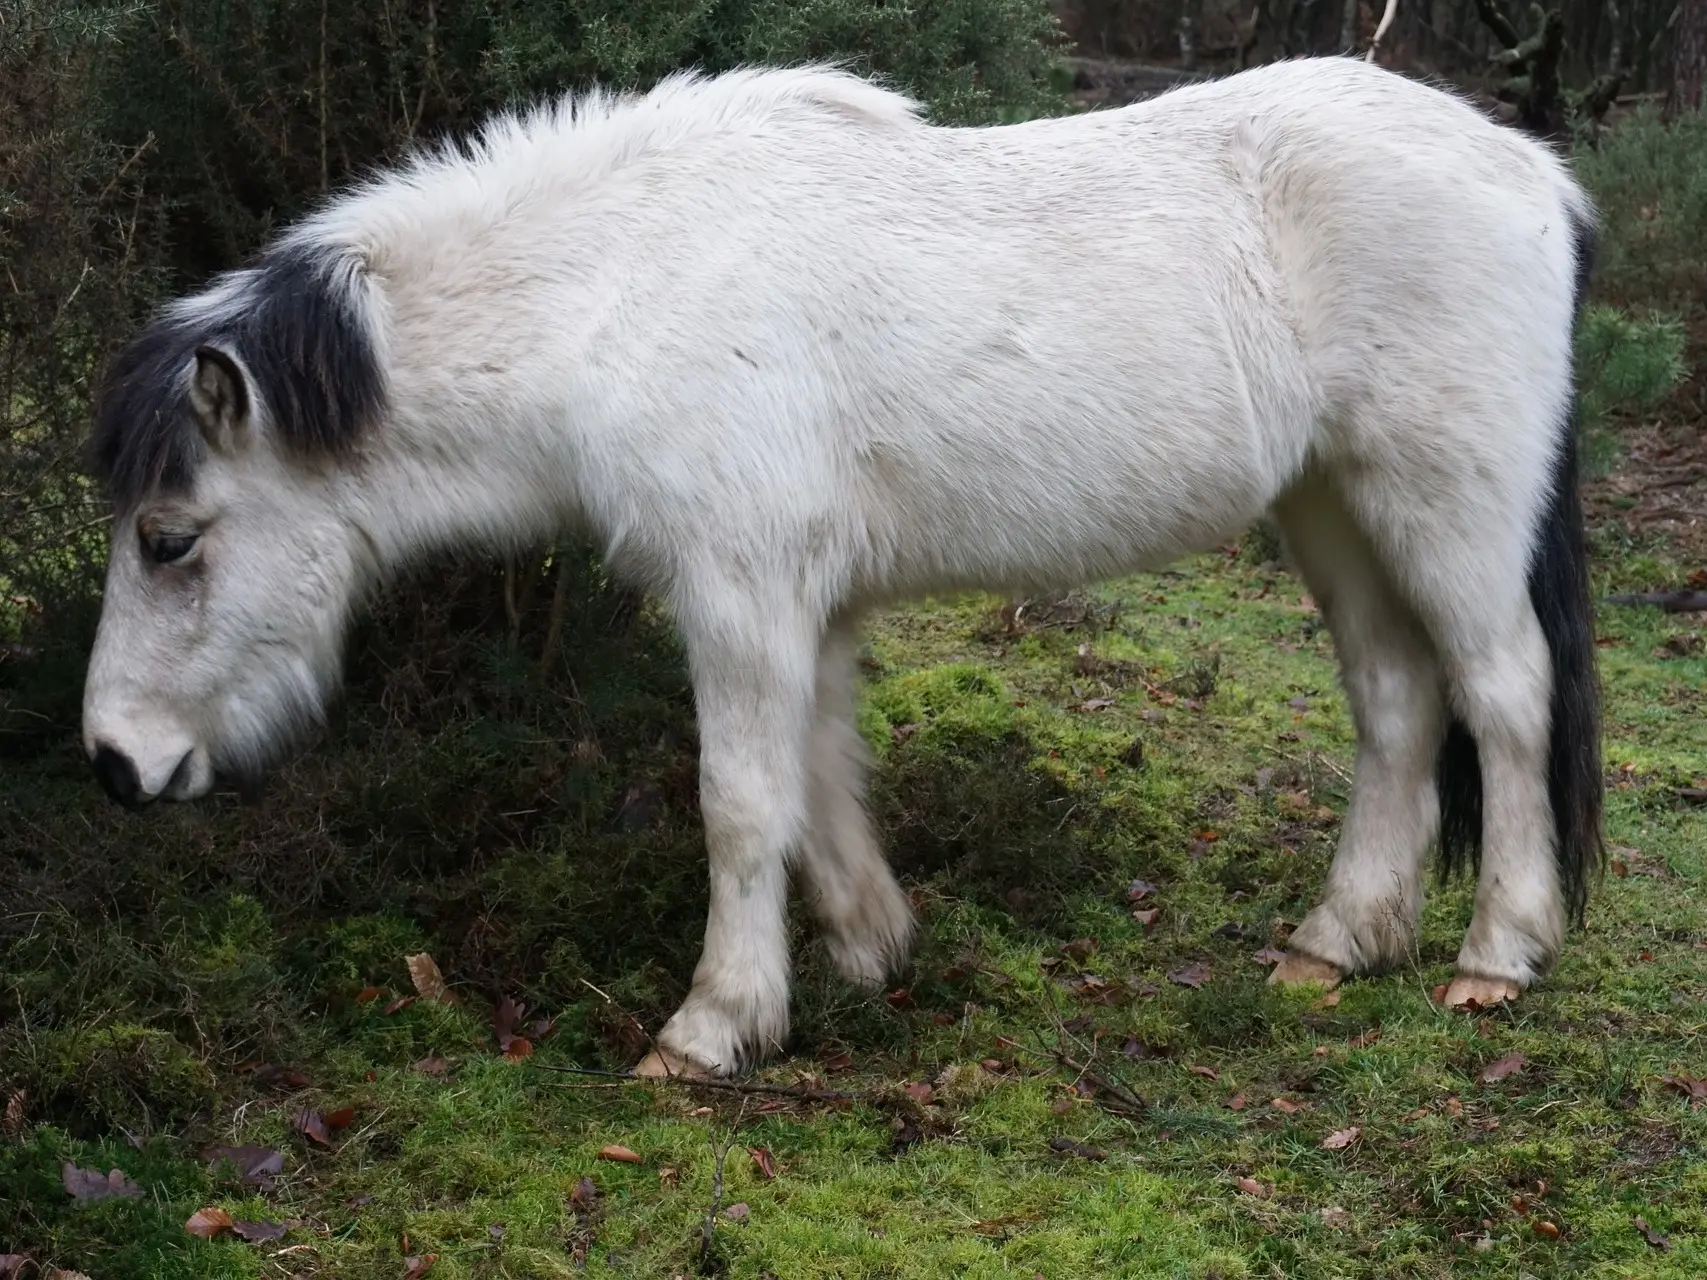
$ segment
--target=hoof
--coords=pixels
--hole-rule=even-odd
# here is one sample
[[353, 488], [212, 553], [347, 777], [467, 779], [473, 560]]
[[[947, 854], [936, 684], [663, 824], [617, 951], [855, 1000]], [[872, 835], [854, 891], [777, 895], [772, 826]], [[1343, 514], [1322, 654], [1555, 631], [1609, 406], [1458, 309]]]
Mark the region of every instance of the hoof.
[[1319, 984], [1330, 991], [1339, 985], [1345, 975], [1336, 965], [1304, 954], [1293, 953], [1287, 955], [1277, 963], [1268, 980], [1270, 985], [1295, 986]]
[[717, 1078], [717, 1073], [703, 1065], [663, 1047], [659, 1047], [642, 1059], [632, 1072], [636, 1077], [648, 1079], [673, 1078], [691, 1080], [707, 1080]]
[[1465, 976], [1458, 976], [1439, 993], [1438, 1002], [1448, 1008], [1474, 1011], [1516, 999], [1521, 994], [1521, 987], [1511, 980]]

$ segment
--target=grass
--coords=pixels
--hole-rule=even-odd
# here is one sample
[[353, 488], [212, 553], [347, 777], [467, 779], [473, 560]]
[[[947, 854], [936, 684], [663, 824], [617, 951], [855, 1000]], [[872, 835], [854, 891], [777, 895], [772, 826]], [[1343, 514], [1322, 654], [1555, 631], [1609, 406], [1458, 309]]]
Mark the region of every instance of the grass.
[[[1433, 895], [1414, 962], [1401, 973], [1347, 985], [1336, 1004], [1270, 991], [1254, 954], [1299, 920], [1321, 881], [1346, 797], [1351, 742], [1328, 640], [1300, 586], [1251, 539], [1244, 548], [1030, 608], [1013, 627], [990, 597], [932, 602], [878, 619], [868, 644], [865, 726], [881, 753], [878, 816], [929, 927], [902, 993], [863, 999], [833, 978], [805, 927], [792, 1056], [761, 1075], [858, 1095], [832, 1104], [641, 1085], [548, 1068], [621, 1068], [682, 992], [698, 942], [703, 890], [692, 804], [667, 782], [692, 755], [684, 690], [654, 637], [631, 638], [637, 669], [603, 712], [627, 745], [530, 744], [520, 717], [459, 716], [412, 734], [363, 714], [280, 782], [292, 824], [231, 804], [130, 818], [106, 810], [69, 748], [9, 766], [0, 1077], [25, 1093], [23, 1126], [0, 1146], [0, 1247], [104, 1277], [401, 1277], [407, 1255], [437, 1254], [437, 1278], [721, 1273], [731, 1276], [1697, 1276], [1707, 1270], [1707, 1119], [1661, 1077], [1706, 1074], [1707, 812], [1677, 797], [1703, 770], [1701, 628], [1653, 611], [1607, 610], [1601, 620], [1612, 839], [1625, 874], [1607, 879], [1554, 979], [1512, 1009], [1474, 1018], [1433, 1007], [1469, 910], [1461, 883]], [[558, 1023], [521, 1062], [500, 1056], [488, 1019], [498, 996], [515, 995]], [[232, 1182], [196, 1157], [210, 1142], [279, 1148], [285, 1168], [270, 1192]], [[290, 1227], [275, 1243], [194, 1239], [182, 1224], [204, 1204]], [[387, 1009], [416, 951], [435, 954], [464, 1003]], [[59, 1187], [63, 1162], [129, 1173], [143, 1196], [82, 1205]], [[1682, 576], [1661, 554], [1611, 549], [1601, 584]], [[355, 1112], [325, 1148], [290, 1128], [301, 1107]], [[1147, 1109], [1128, 1116], [1056, 1054], [1141, 1095]], [[701, 1239], [723, 1146], [721, 1211], [707, 1252]], [[1482, 1067], [1515, 1052], [1526, 1062], [1503, 1081], [1480, 1083]], [[389, 772], [350, 790], [351, 774], [383, 748]], [[638, 1165], [599, 1159], [608, 1143], [634, 1150]], [[1662, 1252], [1631, 1225], [1638, 1215], [1669, 1241]], [[765, 1178], [747, 1148], [769, 1150], [778, 1176]], [[1058, 1138], [1094, 1147], [1101, 1160], [1052, 1148]], [[1355, 1141], [1330, 1151], [1323, 1138], [1355, 1125]], [[1200, 989], [1169, 978], [1205, 966]]]

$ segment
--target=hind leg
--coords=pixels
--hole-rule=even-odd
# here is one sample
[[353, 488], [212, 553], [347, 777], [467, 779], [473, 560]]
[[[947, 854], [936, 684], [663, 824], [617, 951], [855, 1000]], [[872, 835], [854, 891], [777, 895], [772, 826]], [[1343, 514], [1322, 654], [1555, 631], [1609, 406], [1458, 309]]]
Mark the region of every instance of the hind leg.
[[1332, 482], [1315, 476], [1299, 484], [1275, 505], [1274, 512], [1293, 558], [1321, 608], [1335, 644], [1356, 733], [1356, 760], [1350, 804], [1322, 898], [1289, 940], [1289, 955], [1275, 968], [1270, 981], [1286, 984], [1315, 981], [1332, 985], [1348, 974], [1377, 972], [1400, 963], [1412, 943], [1423, 899], [1422, 866], [1438, 820], [1433, 767], [1446, 724], [1437, 660], [1419, 621], [1397, 593]]
[[848, 980], [865, 987], [877, 987], [899, 970], [910, 950], [915, 924], [908, 899], [896, 881], [874, 835], [865, 804], [871, 753], [855, 725], [855, 702], [857, 631], [850, 621], [831, 628], [820, 649], [817, 670], [815, 719], [808, 749], [808, 824], [802, 845], [800, 864], [806, 899], [822, 927], [833, 963]]
[[1482, 852], [1474, 911], [1446, 998], [1450, 1004], [1493, 1003], [1513, 997], [1549, 971], [1562, 945], [1567, 918], [1555, 855], [1556, 835], [1547, 782], [1551, 712], [1552, 663], [1528, 590], [1531, 530], [1541, 485], [1527, 493], [1522, 476], [1467, 464], [1431, 476], [1428, 490], [1409, 479], [1364, 469], [1353, 492], [1352, 507], [1433, 640], [1453, 713], [1474, 740], [1480, 764]]

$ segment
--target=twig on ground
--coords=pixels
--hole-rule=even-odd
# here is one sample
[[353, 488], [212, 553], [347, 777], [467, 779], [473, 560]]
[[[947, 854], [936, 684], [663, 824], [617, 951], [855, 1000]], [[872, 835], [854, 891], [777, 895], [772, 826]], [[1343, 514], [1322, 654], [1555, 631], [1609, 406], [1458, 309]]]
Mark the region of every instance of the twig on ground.
[[1121, 1082], [1098, 1072], [1089, 1066], [1078, 1062], [1056, 1049], [1053, 1055], [1059, 1064], [1072, 1071], [1098, 1089], [1100, 1094], [1094, 1099], [1099, 1105], [1115, 1114], [1129, 1117], [1143, 1114], [1148, 1111], [1148, 1104]]
[[714, 1244], [716, 1217], [721, 1205], [726, 1159], [738, 1131], [741, 1120], [744, 1116], [745, 1102], [743, 1101], [742, 1112], [730, 1126], [725, 1140], [716, 1149], [713, 1186], [711, 1200], [703, 1223], [701, 1245], [699, 1253], [699, 1271], [704, 1274], [711, 1260]]
[[1667, 613], [1694, 612], [1707, 611], [1707, 591], [1695, 590], [1676, 590], [1663, 592], [1617, 593], [1605, 597], [1606, 603], [1630, 606], [1657, 606]]
[[663, 1084], [722, 1091], [745, 1095], [777, 1096], [816, 1102], [851, 1101], [870, 1098], [870, 1094], [863, 1092], [812, 1089], [804, 1086], [790, 1086], [747, 1083], [671, 1075], [658, 1077], [640, 1076], [631, 1071], [623, 1072], [540, 1063], [527, 1059], [538, 1069], [560, 1073], [593, 1076], [619, 1081], [629, 1081], [645, 1084]]

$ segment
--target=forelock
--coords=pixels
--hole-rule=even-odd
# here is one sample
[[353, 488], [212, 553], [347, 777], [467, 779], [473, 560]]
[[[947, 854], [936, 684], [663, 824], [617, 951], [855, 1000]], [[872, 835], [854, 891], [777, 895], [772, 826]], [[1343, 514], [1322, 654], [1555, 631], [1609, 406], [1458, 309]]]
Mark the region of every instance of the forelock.
[[118, 507], [132, 507], [151, 493], [188, 492], [207, 449], [190, 407], [189, 386], [196, 348], [206, 345], [229, 351], [246, 368], [263, 428], [289, 453], [308, 458], [347, 454], [374, 426], [385, 404], [385, 386], [360, 270], [345, 255], [304, 242], [287, 240], [264, 253], [252, 266], [223, 276], [202, 293], [167, 307], [113, 359], [101, 389], [91, 442], [92, 463]]

